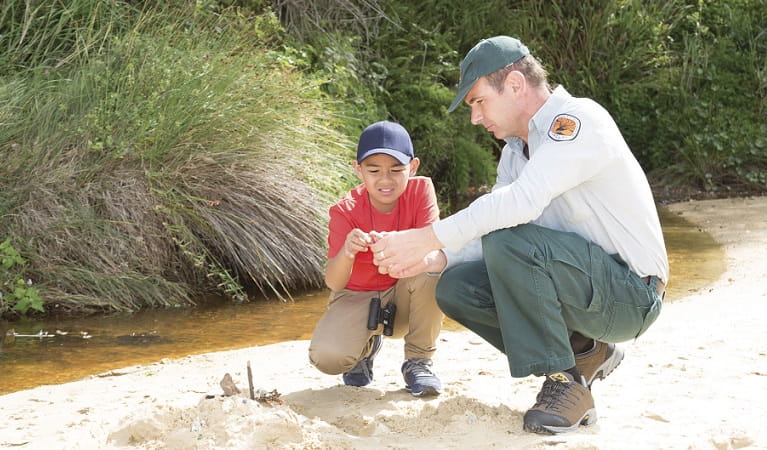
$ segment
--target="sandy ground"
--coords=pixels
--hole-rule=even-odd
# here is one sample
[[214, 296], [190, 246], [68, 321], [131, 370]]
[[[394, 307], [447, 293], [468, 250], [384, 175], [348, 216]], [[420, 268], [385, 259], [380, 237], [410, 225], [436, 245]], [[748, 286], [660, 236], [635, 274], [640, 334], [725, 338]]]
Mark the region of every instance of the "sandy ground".
[[[542, 381], [536, 378], [511, 379], [505, 357], [468, 331], [442, 331], [434, 366], [446, 389], [440, 397], [426, 400], [414, 398], [404, 391], [399, 369], [402, 357], [401, 340], [388, 340], [376, 362], [376, 379], [368, 389], [340, 386], [340, 377], [323, 375], [307, 364], [307, 340], [162, 361], [152, 365], [130, 367], [67, 384], [42, 387], [0, 396], [0, 447], [27, 449], [128, 448], [176, 449], [341, 448], [370, 449], [565, 448], [767, 448], [767, 307], [767, 197], [763, 198], [684, 202], [669, 206], [671, 210], [700, 225], [726, 247], [727, 269], [724, 275], [707, 287], [665, 305], [659, 320], [639, 340], [622, 344], [627, 356], [615, 373], [593, 386], [599, 419], [595, 424], [565, 435], [543, 436], [523, 432], [522, 415], [532, 404]], [[277, 392], [282, 403], [249, 400], [246, 365], [250, 362], [257, 396]], [[226, 372], [243, 392], [226, 398], [219, 383]]]

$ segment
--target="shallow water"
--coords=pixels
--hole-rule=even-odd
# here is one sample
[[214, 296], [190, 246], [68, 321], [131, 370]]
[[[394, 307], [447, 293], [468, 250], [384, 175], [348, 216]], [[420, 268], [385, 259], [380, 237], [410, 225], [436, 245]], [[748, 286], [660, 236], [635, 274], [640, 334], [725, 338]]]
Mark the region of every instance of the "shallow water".
[[[227, 302], [218, 302], [197, 308], [142, 311], [138, 313], [74, 319], [51, 319], [40, 321], [24, 321], [0, 324], [0, 338], [12, 327], [18, 334], [32, 335], [43, 333], [37, 337], [5, 337], [0, 344], [0, 395], [42, 385], [63, 383], [127, 366], [155, 362], [165, 358], [177, 358], [193, 354], [263, 345], [285, 341], [309, 339], [315, 324], [324, 311], [328, 291], [318, 291], [294, 298], [293, 302], [268, 301], [264, 300], [238, 305]], [[693, 291], [702, 289], [721, 275], [725, 268], [723, 251], [710, 236], [680, 217], [661, 209], [661, 218], [671, 266], [672, 280], [668, 287], [666, 301], [673, 301]], [[457, 329], [461, 326], [446, 320], [446, 329]]]

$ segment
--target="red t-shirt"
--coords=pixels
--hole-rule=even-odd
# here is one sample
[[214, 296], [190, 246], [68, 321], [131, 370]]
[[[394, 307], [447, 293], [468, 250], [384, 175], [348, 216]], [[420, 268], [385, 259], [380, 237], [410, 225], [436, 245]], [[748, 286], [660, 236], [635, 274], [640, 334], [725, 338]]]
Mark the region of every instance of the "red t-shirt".
[[[343, 247], [348, 234], [353, 228], [358, 228], [365, 232], [376, 231], [396, 231], [423, 227], [439, 220], [439, 211], [434, 187], [430, 177], [415, 176], [409, 179], [405, 190], [390, 213], [384, 214], [372, 207], [364, 184], [359, 185], [350, 191], [329, 210], [328, 258], [333, 258]], [[387, 275], [378, 273], [378, 267], [373, 264], [373, 255], [369, 250], [356, 254], [350, 279], [345, 288], [356, 291], [379, 291], [387, 289], [394, 285], [397, 280]]]

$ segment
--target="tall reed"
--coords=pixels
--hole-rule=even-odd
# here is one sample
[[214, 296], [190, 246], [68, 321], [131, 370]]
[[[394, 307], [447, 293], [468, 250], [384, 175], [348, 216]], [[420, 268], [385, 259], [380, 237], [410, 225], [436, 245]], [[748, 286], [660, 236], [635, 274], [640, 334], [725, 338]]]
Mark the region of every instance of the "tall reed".
[[[89, 40], [61, 40], [74, 45], [66, 52], [62, 44], [51, 48], [65, 64], [52, 64], [45, 70], [33, 70], [31, 65], [5, 77], [0, 104], [0, 236], [9, 236], [29, 262], [27, 273], [42, 289], [48, 308], [83, 311], [100, 310], [134, 310], [142, 307], [193, 304], [195, 296], [211, 291], [244, 301], [249, 285], [268, 295], [289, 296], [291, 291], [322, 285], [326, 207], [350, 181], [343, 160], [350, 156], [351, 144], [337, 131], [333, 107], [324, 101], [316, 85], [291, 69], [291, 65], [261, 42], [264, 35], [276, 35], [280, 28], [273, 15], [247, 16], [235, 11], [203, 14], [193, 7], [160, 6], [121, 15], [130, 4], [114, 2], [92, 2], [91, 16], [96, 18], [100, 8], [110, 8], [108, 22], [94, 21]], [[41, 64], [41, 59], [23, 64]]]

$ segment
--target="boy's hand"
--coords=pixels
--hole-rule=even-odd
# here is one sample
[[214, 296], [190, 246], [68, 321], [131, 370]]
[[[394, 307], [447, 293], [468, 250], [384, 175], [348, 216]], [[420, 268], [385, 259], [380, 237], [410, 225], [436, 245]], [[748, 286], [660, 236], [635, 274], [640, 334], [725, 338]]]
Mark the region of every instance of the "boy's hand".
[[347, 257], [353, 259], [358, 252], [363, 251], [367, 251], [369, 245], [373, 243], [373, 239], [368, 234], [357, 228], [356, 228], [348, 233], [344, 246], [344, 252]]

